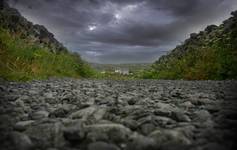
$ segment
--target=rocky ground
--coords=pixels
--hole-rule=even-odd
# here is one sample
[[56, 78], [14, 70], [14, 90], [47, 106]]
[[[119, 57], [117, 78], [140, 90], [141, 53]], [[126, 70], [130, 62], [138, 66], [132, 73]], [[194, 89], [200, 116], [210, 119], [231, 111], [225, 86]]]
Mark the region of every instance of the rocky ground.
[[235, 142], [237, 127], [237, 86], [237, 81], [158, 81], [152, 80], [130, 81], [88, 80], [60, 79], [52, 79], [45, 81], [33, 81], [25, 83], [20, 83], [0, 81], [0, 143], [1, 149], [8, 150], [14, 149], [21, 150], [37, 149], [56, 150], [166, 150], [180, 149], [197, 150], [224, 150], [235, 149]]

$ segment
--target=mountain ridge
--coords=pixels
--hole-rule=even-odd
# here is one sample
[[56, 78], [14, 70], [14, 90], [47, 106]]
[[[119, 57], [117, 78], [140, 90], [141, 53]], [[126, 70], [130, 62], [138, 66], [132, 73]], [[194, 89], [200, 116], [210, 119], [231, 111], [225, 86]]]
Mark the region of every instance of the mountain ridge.
[[43, 47], [47, 47], [51, 51], [55, 53], [60, 52], [65, 52], [69, 51], [63, 46], [63, 44], [58, 41], [51, 32], [48, 31], [43, 25], [35, 24], [34, 24], [21, 15], [18, 10], [10, 7], [6, 1], [1, 1], [0, 4], [0, 26], [8, 30], [13, 33], [18, 34], [23, 38], [27, 38], [32, 41], [31, 42], [39, 44]]

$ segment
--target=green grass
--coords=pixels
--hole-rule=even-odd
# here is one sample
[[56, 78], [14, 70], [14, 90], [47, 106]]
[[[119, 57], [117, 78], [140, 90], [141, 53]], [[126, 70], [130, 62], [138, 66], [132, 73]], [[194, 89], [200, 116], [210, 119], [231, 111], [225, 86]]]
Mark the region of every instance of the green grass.
[[[167, 61], [158, 61], [154, 63], [150, 69], [144, 71], [140, 74], [140, 78], [153, 79], [175, 79], [198, 80], [218, 80], [233, 79], [237, 79], [237, 23], [232, 23], [228, 30], [224, 30], [223, 26], [220, 26], [214, 33], [211, 38], [208, 34], [203, 38], [198, 40], [195, 40], [191, 43], [182, 45], [183, 49], [184, 48], [188, 47], [188, 51], [184, 52], [181, 56], [177, 57], [176, 54], [167, 56]], [[203, 41], [205, 38], [212, 42]], [[221, 38], [220, 36], [216, 33], [221, 33]]]
[[23, 81], [35, 79], [45, 79], [49, 77], [70, 77], [77, 78], [88, 77], [92, 77], [95, 75], [95, 71], [90, 68], [90, 66], [83, 62], [79, 56], [79, 55], [66, 52], [62, 53], [57, 53], [57, 54], [50, 52], [47, 48], [43, 48], [38, 45], [29, 42], [29, 40], [19, 38], [19, 36], [10, 34], [7, 30], [0, 28], [0, 77], [8, 80]]
[[237, 51], [229, 48], [225, 48], [222, 46], [217, 46], [215, 47], [211, 47], [207, 49], [205, 48], [192, 51], [186, 54], [181, 58], [171, 58], [168, 62], [161, 64], [153, 64], [152, 69], [143, 72], [141, 76], [142, 78], [151, 79], [176, 79], [199, 80], [216, 80], [233, 79], [237, 79]]

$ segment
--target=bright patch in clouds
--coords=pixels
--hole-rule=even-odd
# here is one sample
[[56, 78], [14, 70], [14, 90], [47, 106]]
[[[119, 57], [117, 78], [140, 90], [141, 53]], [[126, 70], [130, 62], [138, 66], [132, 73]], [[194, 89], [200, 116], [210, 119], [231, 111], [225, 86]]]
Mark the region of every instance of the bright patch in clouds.
[[97, 27], [94, 25], [90, 25], [92, 26], [88, 26], [88, 30], [91, 31], [95, 30]]
[[113, 16], [117, 19], [121, 19], [122, 18], [120, 14], [116, 14]]

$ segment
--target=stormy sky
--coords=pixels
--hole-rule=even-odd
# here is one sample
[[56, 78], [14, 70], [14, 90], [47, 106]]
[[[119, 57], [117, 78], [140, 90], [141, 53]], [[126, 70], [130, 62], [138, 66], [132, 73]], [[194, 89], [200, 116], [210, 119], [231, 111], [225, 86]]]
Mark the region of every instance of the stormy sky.
[[190, 33], [199, 31], [203, 29], [208, 25], [213, 24], [219, 24], [230, 16], [230, 12], [237, 9], [237, 0], [9, 0], [10, 4], [21, 12], [23, 16], [34, 23], [44, 25], [48, 30], [54, 34], [56, 38], [66, 46], [69, 50], [79, 52], [84, 59], [90, 62], [105, 63], [148, 63], [157, 60], [160, 56], [165, 54], [188, 37]]

